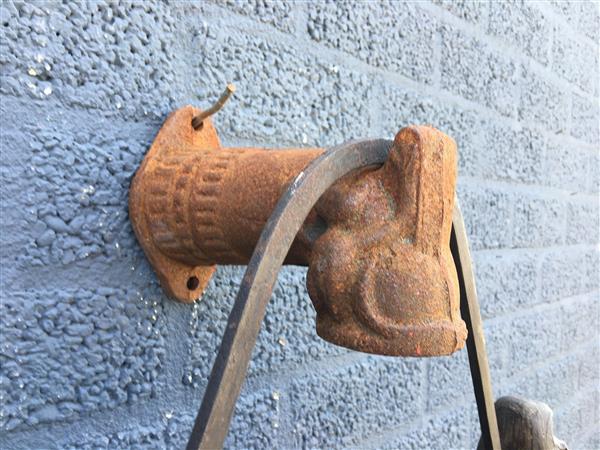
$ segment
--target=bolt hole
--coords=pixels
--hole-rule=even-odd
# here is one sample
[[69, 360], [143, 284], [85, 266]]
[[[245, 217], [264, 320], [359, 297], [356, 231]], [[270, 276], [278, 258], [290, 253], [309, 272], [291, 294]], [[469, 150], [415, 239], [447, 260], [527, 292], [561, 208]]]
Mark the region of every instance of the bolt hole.
[[191, 276], [187, 281], [187, 288], [192, 291], [197, 289], [198, 288], [200, 283], [199, 279], [195, 276]]
[[195, 117], [193, 121], [192, 119], [192, 127], [193, 127], [195, 131], [201, 131], [203, 127], [204, 124], [202, 120], [200, 123], [197, 123], [196, 119]]

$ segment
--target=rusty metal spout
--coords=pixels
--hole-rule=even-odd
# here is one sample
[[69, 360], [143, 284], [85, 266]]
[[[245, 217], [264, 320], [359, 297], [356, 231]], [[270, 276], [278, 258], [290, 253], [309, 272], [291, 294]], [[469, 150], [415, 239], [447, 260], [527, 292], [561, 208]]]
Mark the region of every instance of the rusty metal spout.
[[[284, 263], [308, 266], [307, 287], [317, 313], [317, 331], [320, 336], [333, 343], [361, 351], [389, 355], [431, 356], [451, 353], [465, 345], [466, 329], [459, 312], [459, 295], [457, 277], [449, 246], [456, 176], [456, 146], [450, 138], [433, 128], [413, 126], [401, 129], [392, 145], [384, 166], [362, 168], [341, 179], [323, 195], [302, 226]], [[247, 264], [264, 226], [280, 196], [311, 161], [323, 153], [322, 149], [294, 149], [222, 148], [209, 118], [204, 118], [202, 127], [196, 130], [191, 122], [200, 112], [190, 106], [173, 112], [162, 127], [133, 181], [130, 193], [130, 215], [136, 235], [168, 295], [180, 301], [191, 302], [200, 297], [217, 264]]]

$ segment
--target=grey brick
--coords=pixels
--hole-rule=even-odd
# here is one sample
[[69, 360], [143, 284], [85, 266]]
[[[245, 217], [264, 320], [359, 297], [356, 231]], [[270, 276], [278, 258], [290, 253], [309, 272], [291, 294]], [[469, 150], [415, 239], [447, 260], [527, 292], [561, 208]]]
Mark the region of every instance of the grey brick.
[[[281, 404], [286, 394], [274, 389], [269, 390], [265, 389], [254, 392], [244, 392], [237, 403], [228, 436], [225, 442], [225, 448], [232, 449], [238, 449], [242, 448], [249, 449], [280, 448], [286, 444], [279, 441], [281, 419], [280, 414]], [[177, 448], [183, 448], [183, 446], [178, 446]]]
[[[2, 110], [8, 117], [6, 125], [10, 128], [19, 126], [19, 140], [2, 140], [10, 157], [2, 163], [1, 176], [7, 200], [5, 206], [10, 218], [3, 238], [17, 246], [16, 261], [4, 274], [9, 280], [25, 267], [40, 266], [67, 266], [73, 262], [105, 260], [120, 266], [122, 270], [128, 270], [132, 264], [131, 259], [141, 256], [127, 216], [127, 195], [131, 178], [148, 147], [157, 127], [117, 123], [99, 118], [92, 113], [82, 112], [64, 112], [59, 105], [54, 104], [42, 112], [19, 101], [7, 101], [2, 103]], [[18, 276], [12, 285], [26, 287]]]
[[424, 368], [422, 361], [417, 359], [369, 357], [348, 367], [312, 374], [294, 381], [290, 389], [290, 403], [293, 407], [292, 413], [294, 446], [305, 448], [313, 448], [351, 446], [369, 434], [405, 423], [419, 416], [422, 412], [420, 405], [423, 372]]
[[551, 0], [545, 4], [552, 11], [560, 16], [568, 23], [574, 27], [572, 28], [576, 28], [579, 20], [578, 16], [580, 12], [580, 8], [578, 6], [578, 2], [567, 2], [560, 0]]
[[515, 201], [514, 223], [513, 230], [513, 240], [512, 242], [514, 247], [540, 247], [550, 245], [558, 245], [564, 242], [565, 227], [567, 208], [564, 201], [544, 198], [540, 198], [536, 196], [518, 196]]
[[[169, 449], [180, 449], [186, 446], [194, 424], [195, 416], [186, 412], [182, 412], [177, 409], [164, 408], [161, 412], [160, 420], [155, 420], [152, 423], [160, 434], [160, 439], [163, 441], [162, 448]], [[243, 393], [237, 402], [232, 419], [232, 425], [236, 422], [236, 418], [240, 411], [240, 406], [244, 400]], [[132, 431], [135, 430], [136, 427], [132, 427]], [[229, 444], [229, 442], [226, 438], [226, 443]]]
[[210, 374], [213, 362], [219, 347], [231, 307], [232, 307], [243, 272], [242, 267], [219, 266], [208, 285], [200, 300], [193, 305], [189, 318], [189, 324], [187, 340], [189, 353], [185, 362], [181, 382], [186, 385], [204, 386]]
[[[560, 305], [541, 311], [522, 312], [508, 317], [485, 322], [483, 326], [486, 340], [486, 347], [492, 380], [504, 380], [514, 377], [527, 375], [530, 367], [553, 357], [560, 346], [562, 327], [560, 315]], [[534, 386], [515, 388], [515, 384], [499, 382], [499, 395], [506, 395], [514, 393], [528, 396]]]
[[474, 395], [470, 375], [467, 350], [464, 348], [458, 352], [448, 357], [431, 358], [428, 362], [427, 378], [428, 382], [428, 392], [426, 393], [427, 405], [427, 410], [431, 412], [435, 412], [441, 409], [455, 406], [466, 401], [474, 401]]
[[554, 10], [564, 17], [574, 32], [588, 37], [597, 42], [600, 37], [600, 31], [598, 25], [600, 22], [600, 6], [595, 2], [567, 2], [560, 0], [552, 0], [551, 3]]
[[600, 206], [597, 198], [593, 198], [585, 201], [577, 201], [569, 202], [568, 206], [567, 223], [567, 231], [566, 242], [569, 244], [577, 244], [581, 243], [598, 244], [600, 237]]
[[138, 450], [150, 448], [168, 448], [164, 438], [164, 430], [154, 425], [142, 426], [130, 427], [119, 432], [103, 435], [98, 433], [80, 440], [63, 443], [61, 448], [72, 450], [91, 450], [125, 448]]
[[351, 352], [349, 350], [329, 343], [318, 337], [316, 333], [316, 314], [306, 289], [306, 269], [294, 267], [286, 267], [281, 271], [270, 302], [255, 351], [252, 363], [251, 374], [272, 372], [281, 367], [301, 367], [308, 361], [319, 361]]
[[438, 5], [445, 9], [454, 15], [466, 21], [477, 24], [483, 24], [484, 26], [488, 18], [488, 13], [490, 2], [486, 1], [480, 1], [476, 2], [467, 0], [433, 0], [433, 3]]
[[567, 351], [575, 346], [595, 339], [597, 343], [600, 338], [600, 308], [598, 302], [600, 294], [596, 293], [583, 295], [574, 299], [562, 306], [561, 313], [563, 323], [562, 328], [562, 348]]
[[596, 43], [598, 43], [600, 39], [600, 27], [597, 25], [600, 24], [600, 5], [596, 2], [579, 2], [577, 6], [579, 6], [579, 19], [576, 31], [582, 32]]
[[383, 450], [421, 450], [430, 449], [432, 450], [445, 448], [452, 449], [475, 448], [471, 446], [471, 429], [470, 425], [471, 413], [464, 408], [460, 408], [428, 420], [422, 427], [410, 432], [405, 433], [399, 437], [390, 439], [391, 441], [380, 447]]
[[544, 258], [541, 270], [542, 275], [541, 288], [541, 295], [542, 301], [549, 302], [553, 302], [565, 297], [588, 292], [594, 289], [598, 286], [598, 251], [594, 249], [590, 250], [574, 249], [576, 250], [559, 250], [548, 252]]
[[588, 292], [600, 288], [600, 277], [598, 276], [600, 273], [600, 252], [597, 247], [583, 252], [583, 263], [581, 267], [582, 271], [579, 279], [580, 283], [579, 292]]
[[553, 361], [537, 370], [534, 375], [535, 378], [528, 384], [525, 380], [517, 381], [517, 384], [528, 386], [532, 391], [528, 398], [532, 398], [537, 401], [541, 401], [548, 404], [554, 410], [555, 410], [572, 399], [573, 394], [580, 388], [577, 375], [579, 362], [586, 357], [580, 353], [570, 354], [558, 360]]
[[572, 192], [580, 192], [588, 190], [588, 177], [586, 174], [589, 168], [593, 168], [594, 162], [594, 157], [593, 153], [580, 148], [582, 147], [570, 141], [566, 142], [556, 139], [548, 139], [544, 173], [542, 183], [549, 186], [570, 190]]
[[357, 3], [348, 1], [340, 2], [327, 1], [310, 3], [307, 28], [310, 36], [315, 42], [322, 42], [329, 47], [346, 52], [374, 66], [379, 67], [386, 71], [398, 73], [422, 82], [431, 83], [433, 79], [434, 67], [434, 39], [436, 28], [435, 19], [423, 10], [415, 3], [401, 3], [390, 1]]
[[446, 25], [442, 25], [441, 83], [442, 87], [466, 99], [483, 104], [506, 116], [514, 116], [517, 93], [517, 64], [509, 57], [490, 48], [482, 41], [455, 30]]
[[587, 172], [587, 176], [589, 180], [587, 184], [588, 191], [595, 194], [600, 192], [600, 152], [591, 152], [588, 156], [589, 162], [587, 166], [588, 170]]
[[[483, 323], [483, 327], [485, 339], [486, 348], [490, 370], [492, 380], [501, 380], [506, 379], [506, 373], [509, 367], [513, 362], [508, 352], [510, 345], [510, 320], [500, 319], [492, 320], [488, 320]], [[500, 386], [507, 386], [504, 384], [500, 383]], [[499, 394], [504, 394], [501, 390]]]
[[[306, 269], [292, 268], [284, 268], [281, 272], [260, 331], [249, 369], [249, 376], [255, 376], [281, 372], [285, 368], [289, 369], [303, 365], [310, 361], [317, 361], [349, 352], [347, 350], [324, 341], [315, 334], [315, 312], [305, 288]], [[240, 267], [219, 267], [203, 296], [201, 301], [196, 304], [190, 318], [190, 349], [189, 359], [186, 363], [182, 380], [184, 384], [203, 385], [210, 373], [214, 358], [220, 345], [223, 331], [240, 284], [243, 271]]]
[[440, 101], [424, 94], [387, 83], [384, 83], [381, 103], [383, 135], [391, 139], [403, 127], [410, 124], [428, 124], [435, 127], [444, 132], [454, 139], [457, 145], [458, 157], [458, 175], [474, 175], [480, 173], [480, 157], [482, 145], [482, 138], [483, 122], [480, 116], [474, 111], [466, 109], [456, 105]]
[[478, 443], [481, 437], [481, 425], [479, 421], [477, 406], [475, 402], [471, 402], [467, 405], [460, 408], [465, 411], [466, 417], [465, 419], [467, 423], [469, 431], [468, 439], [465, 448], [469, 449], [473, 448], [477, 448]]
[[544, 204], [545, 210], [545, 228], [542, 241], [548, 245], [559, 245], [565, 241], [564, 219], [565, 213], [565, 206], [562, 199], [554, 200], [556, 199], [547, 199]]
[[[161, 408], [151, 419], [145, 418], [133, 418], [132, 423], [128, 425], [121, 423], [117, 432], [106, 434], [96, 432], [76, 438], [65, 436], [63, 442], [57, 442], [57, 448], [78, 450], [99, 449], [159, 449], [178, 449], [185, 448], [194, 423], [195, 415], [183, 413], [178, 409]], [[224, 448], [229, 449], [237, 449], [241, 448], [252, 449], [274, 448], [278, 446], [277, 439], [279, 428], [279, 414], [280, 392], [262, 389], [249, 393], [243, 391], [236, 405], [231, 424]]]
[[570, 82], [577, 86], [584, 91], [596, 96], [598, 95], [598, 72], [590, 69], [598, 66], [599, 62], [598, 55], [598, 45], [593, 45], [581, 42], [571, 37], [569, 32], [563, 28], [557, 28], [556, 35], [552, 46], [553, 71]]
[[459, 184], [458, 191], [462, 213], [464, 217], [471, 248], [475, 250], [479, 249], [509, 247], [511, 242], [511, 231], [512, 226], [511, 213], [511, 197], [504, 192], [498, 189], [475, 186], [463, 186]]
[[539, 261], [533, 255], [520, 253], [510, 254], [493, 254], [485, 253], [474, 253], [474, 257], [478, 296], [483, 318], [490, 318], [529, 307], [539, 302], [537, 291], [537, 282]]
[[531, 183], [539, 182], [543, 177], [543, 161], [545, 154], [545, 140], [541, 134], [528, 128], [523, 128], [505, 124], [490, 123], [483, 129], [482, 170], [479, 175], [495, 179]]
[[536, 311], [513, 318], [507, 325], [504, 331], [508, 336], [507, 363], [504, 369], [505, 375], [510, 377], [525, 371], [527, 367], [555, 356], [556, 348], [562, 328], [562, 323], [559, 309], [555, 307], [541, 313]]
[[18, 4], [6, 9], [8, 15], [2, 19], [7, 26], [0, 27], [0, 49], [3, 80], [0, 90], [3, 94], [24, 96], [29, 99], [46, 100], [56, 98], [70, 107], [84, 107], [94, 109], [100, 114], [124, 116], [138, 118], [150, 115], [161, 117], [181, 101], [185, 93], [177, 87], [185, 86], [187, 58], [182, 58], [187, 37], [187, 30], [181, 26], [183, 11], [178, 12], [160, 1], [111, 4], [103, 2], [63, 4], [49, 1], [30, 4]]
[[597, 429], [600, 422], [599, 414], [600, 406], [600, 392], [597, 387], [590, 391], [583, 393], [555, 412], [556, 422], [556, 435], [575, 448], [575, 445], [579, 443], [582, 437], [589, 432]]
[[287, 32], [293, 32], [295, 28], [293, 12], [294, 3], [290, 1], [246, 0], [212, 0], [217, 4], [222, 5], [236, 12], [269, 24]]
[[525, 54], [545, 65], [548, 65], [552, 39], [553, 27], [551, 23], [535, 5], [519, 0], [490, 3], [490, 13], [489, 30], [490, 34], [523, 50]]
[[514, 396], [529, 399], [533, 399], [538, 400], [535, 394], [536, 382], [536, 373], [532, 371], [525, 371], [524, 374], [519, 374], [509, 379], [503, 378], [498, 383], [498, 378], [493, 378], [492, 382], [494, 386], [494, 394], [496, 399], [505, 396]]
[[575, 137], [596, 146], [600, 145], [600, 132], [598, 124], [598, 118], [600, 115], [600, 105], [597, 99], [585, 98], [573, 93], [572, 101], [571, 134]]
[[153, 397], [161, 387], [159, 376], [162, 372], [166, 348], [164, 336], [166, 332], [163, 306], [152, 291], [139, 292], [101, 287], [94, 290], [61, 290], [13, 292], [1, 301], [3, 339], [0, 371], [2, 402], [2, 430], [8, 431], [19, 426], [34, 426], [40, 423], [59, 421], [93, 411], [114, 408], [119, 405], [132, 404]]
[[118, 448], [143, 449], [146, 448], [166, 448], [163, 436], [151, 425], [146, 427], [133, 427], [127, 430], [105, 436], [98, 435], [92, 436], [87, 440], [68, 445], [62, 448], [72, 450], [90, 450]]
[[596, 427], [596, 429], [592, 429], [590, 433], [584, 436], [580, 436], [580, 443], [582, 449], [595, 449], [600, 448], [600, 427]]
[[579, 387], [597, 386], [600, 382], [600, 375], [598, 368], [600, 365], [600, 346], [597, 345], [597, 339], [592, 339], [590, 343], [586, 346], [584, 346], [579, 356]]
[[537, 123], [545, 128], [549, 131], [558, 134], [564, 134], [567, 132], [569, 119], [568, 113], [569, 109], [569, 97], [567, 92], [555, 83], [547, 79], [541, 74], [529, 66], [521, 66], [522, 74], [519, 82], [520, 94], [520, 99], [518, 111], [518, 118], [524, 122], [532, 125]]
[[198, 55], [190, 64], [194, 80], [201, 80], [201, 85], [197, 86], [198, 97], [208, 99], [217, 98], [226, 83], [233, 80], [242, 95], [235, 95], [228, 106], [214, 119], [218, 130], [230, 137], [280, 146], [285, 145], [332, 145], [368, 134], [368, 120], [372, 89], [372, 79], [366, 75], [329, 62], [321, 61], [300, 50], [228, 28], [223, 23], [223, 27], [213, 26], [192, 41], [193, 52]]

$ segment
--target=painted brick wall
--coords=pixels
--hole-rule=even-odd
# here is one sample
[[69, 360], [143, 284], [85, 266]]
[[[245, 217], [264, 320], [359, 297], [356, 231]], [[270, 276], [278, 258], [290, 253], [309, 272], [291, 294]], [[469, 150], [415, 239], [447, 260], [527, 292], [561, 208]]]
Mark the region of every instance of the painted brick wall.
[[[2, 2], [0, 7], [1, 139], [1, 238], [0, 447], [7, 449], [44, 448], [181, 448], [188, 435], [243, 268], [221, 267], [203, 299], [192, 308], [165, 299], [133, 235], [127, 216], [127, 192], [132, 175], [168, 112], [184, 104], [207, 105], [229, 80], [236, 83], [239, 92], [214, 121], [227, 145], [332, 145], [356, 137], [390, 137], [408, 123], [430, 123], [452, 135], [459, 144], [459, 193], [470, 234], [496, 395], [519, 394], [549, 403], [555, 411], [558, 435], [578, 449], [600, 449], [599, 386], [599, 61], [600, 15], [598, 3], [449, 2], [277, 3], [232, 0], [223, 2], [45, 3]], [[465, 351], [446, 359], [399, 359], [367, 356], [330, 345], [315, 337], [314, 313], [304, 287], [305, 271], [296, 267], [283, 269], [264, 323], [227, 443], [230, 448], [474, 448], [479, 432]]]

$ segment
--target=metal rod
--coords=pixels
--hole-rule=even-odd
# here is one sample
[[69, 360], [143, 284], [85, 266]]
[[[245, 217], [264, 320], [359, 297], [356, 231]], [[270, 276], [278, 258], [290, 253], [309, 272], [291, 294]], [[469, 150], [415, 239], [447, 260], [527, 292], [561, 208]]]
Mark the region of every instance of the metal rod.
[[486, 450], [501, 450], [501, 446], [494, 403], [494, 399], [488, 362], [482, 323], [472, 267], [468, 241], [464, 222], [457, 199], [455, 199], [455, 203], [450, 246], [457, 270], [460, 290], [460, 301], [461, 315], [466, 324], [468, 332], [467, 347], [470, 369], [477, 406], [482, 435], [481, 442]]
[[225, 104], [231, 96], [236, 90], [235, 86], [231, 83], [228, 83], [224, 91], [217, 101], [208, 109], [201, 112], [192, 119], [192, 126], [195, 130], [199, 130], [202, 126], [203, 122], [206, 118], [211, 116], [220, 110]]
[[[333, 148], [312, 162], [307, 169], [299, 174], [277, 204], [262, 233], [246, 271], [226, 328], [196, 420], [186, 450], [222, 448], [265, 312], [279, 270], [296, 234], [313, 206], [325, 190], [338, 179], [354, 169], [373, 164], [380, 164], [385, 161], [391, 142], [380, 140], [376, 141], [361, 141]], [[458, 274], [461, 303], [461, 313], [469, 331], [467, 346], [472, 379], [478, 410], [484, 447], [493, 450], [501, 450], [492, 389], [482, 326], [466, 232], [459, 206], [456, 200], [450, 246]]]
[[354, 142], [332, 148], [309, 164], [307, 168], [297, 176], [278, 203], [264, 228], [245, 273], [234, 305], [230, 314], [219, 351], [187, 446], [187, 450], [208, 449], [221, 449], [226, 437], [232, 414], [244, 380], [248, 365], [280, 267], [297, 233], [311, 209], [323, 193], [337, 180], [354, 169], [385, 162], [392, 141], [378, 140]]

